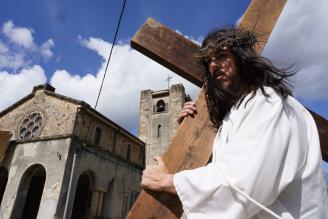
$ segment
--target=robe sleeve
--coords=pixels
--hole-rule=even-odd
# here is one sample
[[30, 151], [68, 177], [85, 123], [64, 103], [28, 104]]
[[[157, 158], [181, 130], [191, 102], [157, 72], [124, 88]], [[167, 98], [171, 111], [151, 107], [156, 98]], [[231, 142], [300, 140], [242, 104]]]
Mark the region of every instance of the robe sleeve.
[[231, 118], [230, 139], [218, 149], [215, 162], [210, 163], [206, 166], [192, 170], [182, 171], [174, 175], [174, 184], [186, 214], [190, 218], [200, 219], [213, 218], [245, 219], [250, 218], [257, 214], [261, 209], [239, 193], [232, 189], [230, 183], [253, 199], [265, 206], [271, 205], [287, 185], [296, 178], [304, 165], [307, 149], [306, 127], [302, 125], [296, 113], [293, 113], [293, 109], [285, 105], [285, 102], [271, 89], [266, 90], [270, 97], [266, 97], [258, 90], [255, 97], [246, 104], [247, 98], [235, 112], [235, 116]]

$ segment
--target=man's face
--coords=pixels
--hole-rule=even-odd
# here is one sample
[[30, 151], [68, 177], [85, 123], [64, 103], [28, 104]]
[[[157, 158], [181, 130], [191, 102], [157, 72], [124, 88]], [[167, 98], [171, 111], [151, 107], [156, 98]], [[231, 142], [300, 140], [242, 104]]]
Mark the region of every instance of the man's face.
[[208, 65], [208, 69], [213, 78], [217, 81], [217, 83], [221, 84], [223, 88], [228, 89], [234, 88], [240, 82], [239, 77], [237, 70], [236, 62], [235, 57], [232, 53], [232, 52], [227, 49], [229, 48], [224, 47], [219, 53], [214, 55], [210, 56], [210, 59], [207, 61]]

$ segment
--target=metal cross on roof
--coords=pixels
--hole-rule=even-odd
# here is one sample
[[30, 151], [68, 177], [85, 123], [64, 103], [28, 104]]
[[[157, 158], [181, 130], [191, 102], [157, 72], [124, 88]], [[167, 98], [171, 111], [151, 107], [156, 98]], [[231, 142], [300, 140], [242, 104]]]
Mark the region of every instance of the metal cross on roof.
[[168, 91], [170, 88], [170, 80], [174, 77], [169, 75], [168, 76], [166, 80], [168, 84]]

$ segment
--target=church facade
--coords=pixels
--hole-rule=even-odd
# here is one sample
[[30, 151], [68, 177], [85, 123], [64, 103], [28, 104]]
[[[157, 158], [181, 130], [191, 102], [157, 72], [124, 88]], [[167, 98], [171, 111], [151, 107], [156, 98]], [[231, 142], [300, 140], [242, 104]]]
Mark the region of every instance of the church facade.
[[13, 218], [80, 218], [97, 218], [101, 219], [124, 218], [140, 191], [139, 185], [144, 167], [145, 145], [142, 141], [131, 134], [112, 121], [101, 114], [84, 102], [57, 94], [54, 88], [49, 85], [34, 86], [33, 92], [0, 113], [0, 129], [12, 132], [12, 137], [4, 158], [0, 164], [0, 218], [6, 219]]

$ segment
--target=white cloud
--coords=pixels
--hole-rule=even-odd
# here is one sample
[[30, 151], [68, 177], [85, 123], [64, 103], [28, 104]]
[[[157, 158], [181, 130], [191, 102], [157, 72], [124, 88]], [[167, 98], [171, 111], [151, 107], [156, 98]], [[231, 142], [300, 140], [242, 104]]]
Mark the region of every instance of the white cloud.
[[90, 104], [94, 104], [95, 103], [96, 93], [98, 92], [99, 86], [98, 87], [99, 83], [100, 80], [94, 76], [89, 74], [82, 77], [78, 75], [73, 75], [68, 72], [65, 70], [56, 70], [53, 75], [51, 79], [51, 84], [56, 88], [56, 92], [64, 94], [70, 97], [73, 97], [77, 99], [86, 101]]
[[55, 45], [54, 40], [50, 38], [40, 46], [34, 43], [33, 34], [35, 30], [28, 28], [16, 26], [10, 19], [9, 21], [4, 22], [2, 29], [2, 34], [7, 37], [5, 41], [0, 39], [0, 69], [9, 69], [14, 72], [23, 68], [30, 67], [39, 62], [41, 57], [45, 61], [49, 61], [54, 55], [53, 49]]
[[[115, 46], [109, 66], [97, 110], [101, 112], [127, 129], [132, 130], [136, 129], [138, 122], [139, 103], [141, 90], [148, 89], [158, 90], [167, 88], [167, 83], [165, 80], [169, 74], [174, 76], [170, 84], [183, 82], [188, 93], [195, 97], [199, 89], [195, 86], [176, 75], [167, 69], [136, 51], [131, 49], [129, 45], [125, 44]], [[102, 65], [95, 75], [86, 75], [82, 77], [70, 73], [64, 70], [56, 71], [51, 79], [51, 84], [56, 87], [56, 91], [65, 95], [86, 101], [93, 107], [95, 104], [106, 64], [107, 58], [111, 44], [98, 38], [93, 38], [85, 39], [79, 38], [82, 45], [98, 53], [103, 59]]]
[[264, 51], [264, 55], [272, 59], [276, 62], [285, 66], [295, 63], [300, 69], [299, 73], [293, 78], [295, 86], [295, 95], [308, 99], [328, 99], [328, 88], [327, 84], [328, 80], [328, 44], [326, 40], [328, 36], [328, 27], [326, 23], [328, 7], [328, 1], [324, 0], [319, 0], [314, 3], [306, 0], [288, 0], [283, 11]]
[[0, 54], [8, 52], [8, 48], [5, 44], [0, 41]]
[[42, 55], [45, 60], [49, 60], [53, 55], [53, 51], [51, 50], [55, 45], [53, 39], [49, 38], [46, 42], [41, 45], [40, 50]]
[[10, 20], [6, 22], [3, 25], [2, 31], [4, 35], [8, 37], [10, 41], [17, 44], [22, 46], [26, 48], [31, 48], [35, 46], [33, 42], [33, 38], [32, 34], [34, 31], [33, 29], [16, 26], [15, 26], [14, 22]]
[[46, 81], [46, 77], [44, 71], [40, 65], [34, 65], [33, 67], [22, 70], [16, 74], [11, 73], [4, 71], [0, 71], [0, 88], [1, 86], [0, 93], [1, 98], [0, 105], [0, 110], [2, 110], [14, 103], [26, 95], [31, 93], [33, 86], [40, 84], [44, 84]]
[[84, 39], [80, 36], [78, 38], [82, 46], [83, 46], [94, 51], [105, 60], [107, 60], [108, 55], [109, 56], [111, 44], [101, 39], [97, 38], [90, 37], [88, 40]]
[[24, 66], [28, 63], [24, 58], [24, 55], [21, 53], [14, 53], [7, 51], [3, 52], [0, 52], [0, 70], [5, 68], [9, 68], [14, 70], [15, 71], [19, 68], [23, 67]]
[[15, 71], [20, 67], [22, 67], [26, 62], [23, 54], [18, 52], [14, 52], [10, 51], [9, 47], [4, 43], [0, 40], [0, 70], [5, 68], [9, 68], [14, 70]]

